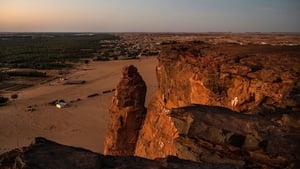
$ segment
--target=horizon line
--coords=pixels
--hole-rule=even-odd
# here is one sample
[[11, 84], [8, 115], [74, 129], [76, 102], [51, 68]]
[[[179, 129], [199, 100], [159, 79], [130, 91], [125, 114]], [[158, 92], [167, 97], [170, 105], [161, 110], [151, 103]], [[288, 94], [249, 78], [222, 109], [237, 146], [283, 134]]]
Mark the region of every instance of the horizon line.
[[300, 32], [289, 31], [285, 32], [279, 31], [269, 31], [271, 32], [265, 31], [244, 31], [246, 32], [238, 31], [204, 31], [194, 32], [186, 31], [188, 32], [180, 31], [123, 31], [106, 31], [100, 32], [102, 31], [23, 31], [17, 32], [19, 31], [0, 31], [0, 34], [9, 33], [13, 34], [30, 33], [92, 33], [96, 34], [103, 33], [113, 34], [122, 33], [143, 33], [148, 34], [146, 33], [160, 34], [164, 33], [165, 34], [175, 34], [173, 33], [180, 34], [195, 34], [208, 33], [212, 34], [217, 33], [225, 33], [229, 34], [232, 33], [241, 34], [248, 33], [267, 34], [299, 34]]

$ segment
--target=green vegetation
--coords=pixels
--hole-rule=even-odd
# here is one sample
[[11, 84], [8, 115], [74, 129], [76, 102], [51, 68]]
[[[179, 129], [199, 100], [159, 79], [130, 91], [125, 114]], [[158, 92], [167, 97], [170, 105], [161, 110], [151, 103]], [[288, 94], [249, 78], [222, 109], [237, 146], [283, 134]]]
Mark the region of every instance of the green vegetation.
[[93, 57], [93, 54], [97, 52], [103, 48], [99, 42], [102, 40], [118, 40], [118, 37], [110, 34], [87, 34], [65, 33], [45, 33], [47, 34], [38, 33], [26, 34], [21, 33], [19, 34], [0, 34], [0, 67], [13, 68], [22, 68], [45, 69], [60, 69], [68, 67], [72, 67], [72, 63], [76, 62], [82, 58], [89, 58]]
[[47, 74], [45, 73], [34, 70], [29, 70], [31, 71], [27, 70], [29, 71], [11, 71], [5, 72], [8, 74], [6, 75], [13, 76], [18, 76], [33, 77], [47, 77]]

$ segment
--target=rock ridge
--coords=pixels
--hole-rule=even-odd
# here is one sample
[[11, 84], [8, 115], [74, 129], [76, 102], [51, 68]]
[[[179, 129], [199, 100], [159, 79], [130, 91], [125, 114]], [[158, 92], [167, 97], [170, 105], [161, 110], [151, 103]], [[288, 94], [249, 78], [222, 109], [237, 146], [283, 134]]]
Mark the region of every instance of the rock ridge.
[[207, 163], [198, 163], [190, 161], [182, 160], [176, 157], [168, 157], [163, 159], [159, 159], [151, 160], [143, 158], [131, 156], [107, 156], [100, 154], [95, 153], [91, 151], [80, 148], [73, 147], [59, 144], [41, 137], [38, 137], [33, 144], [27, 147], [16, 149], [6, 153], [0, 155], [0, 168], [3, 169], [121, 169], [138, 169], [142, 168], [147, 169], [174, 169], [178, 168], [195, 169], [209, 169], [213, 168], [218, 169], [235, 169], [236, 167], [232, 165], [223, 165]]

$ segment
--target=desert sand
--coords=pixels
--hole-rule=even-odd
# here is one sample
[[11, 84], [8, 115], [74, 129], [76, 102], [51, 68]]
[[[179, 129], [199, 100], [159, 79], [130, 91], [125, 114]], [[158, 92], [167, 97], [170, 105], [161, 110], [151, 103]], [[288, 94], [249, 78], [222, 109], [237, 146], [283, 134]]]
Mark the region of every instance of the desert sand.
[[[18, 91], [18, 98], [10, 102], [8, 105], [0, 107], [0, 154], [15, 148], [29, 145], [35, 137], [44, 137], [63, 144], [85, 148], [97, 152], [102, 153], [104, 140], [107, 124], [110, 118], [108, 113], [108, 109], [110, 105], [113, 93], [109, 93], [103, 94], [102, 91], [114, 89], [118, 83], [121, 77], [121, 71], [123, 66], [131, 64], [135, 65], [147, 84], [147, 92], [146, 105], [157, 87], [155, 68], [157, 61], [156, 57], [144, 58], [140, 60], [131, 60], [100, 62], [92, 62], [87, 65], [81, 65], [74, 71], [66, 76], [68, 80], [85, 80], [87, 83], [80, 85], [63, 85], [64, 82], [58, 79], [47, 83], [30, 88]], [[58, 99], [62, 99], [69, 103], [69, 107], [61, 109], [55, 107], [48, 104], [50, 102]], [[98, 92], [99, 96], [88, 98], [87, 96]], [[27, 106], [32, 106], [36, 111], [27, 111]]]

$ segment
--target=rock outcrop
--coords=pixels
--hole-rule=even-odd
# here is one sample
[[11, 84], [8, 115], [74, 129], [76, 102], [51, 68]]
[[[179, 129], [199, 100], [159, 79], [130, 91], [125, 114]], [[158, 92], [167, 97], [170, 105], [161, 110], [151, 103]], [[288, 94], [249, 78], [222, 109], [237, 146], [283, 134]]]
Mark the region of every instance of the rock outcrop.
[[[144, 94], [136, 94], [146, 90], [142, 87], [136, 87], [136, 83], [129, 81], [127, 73], [130, 68], [125, 68], [124, 75], [116, 91], [111, 109], [112, 121], [106, 142], [106, 153], [116, 155], [134, 155], [152, 159], [174, 156], [187, 160], [220, 164], [228, 164], [244, 168], [299, 168], [300, 152], [300, 92], [300, 57], [300, 46], [285, 46], [249, 45], [245, 46], [229, 44], [214, 45], [203, 43], [186, 43], [184, 44], [170, 44], [165, 47], [158, 58], [157, 74], [159, 89], [149, 105], [144, 119], [145, 112], [141, 113], [144, 109]], [[134, 114], [131, 118], [128, 118], [129, 110], [133, 110]], [[125, 104], [135, 102], [142, 99], [141, 104]]]
[[[298, 100], [300, 100], [299, 92], [300, 90], [300, 60], [299, 56], [300, 50], [300, 46], [279, 46], [257, 45], [249, 45], [245, 46], [228, 44], [217, 45], [203, 44], [198, 45], [193, 44], [182, 44], [166, 46], [162, 51], [159, 57], [159, 63], [157, 70], [159, 89], [166, 103], [169, 108], [185, 106], [191, 104], [201, 104], [226, 107], [236, 111], [249, 114], [266, 113], [275, 113], [283, 109], [286, 111], [299, 111], [300, 104]], [[264, 112], [258, 109], [264, 107]]]
[[300, 152], [300, 132], [295, 130], [279, 126], [275, 123], [255, 115], [250, 115], [240, 114], [225, 108], [200, 105], [185, 107], [171, 110], [168, 114], [177, 129], [179, 136], [173, 141], [179, 158], [188, 159], [195, 161], [201, 161], [219, 163], [226, 163], [238, 165], [247, 168], [295, 168], [296, 162], [299, 158]]
[[134, 155], [135, 147], [139, 131], [144, 120], [146, 113], [145, 103], [146, 89], [146, 85], [144, 81], [138, 72], [136, 67], [131, 65], [123, 68], [123, 74], [121, 80], [118, 85], [115, 91], [109, 111], [111, 117], [111, 121], [109, 125], [105, 142], [105, 147], [104, 154], [109, 155]]
[[232, 165], [225, 165], [206, 163], [197, 163], [189, 161], [179, 159], [175, 157], [170, 157], [162, 159], [150, 160], [142, 158], [130, 156], [116, 157], [118, 156], [106, 156], [89, 151], [84, 149], [62, 145], [51, 141], [44, 138], [36, 138], [35, 143], [27, 147], [22, 148], [13, 150], [4, 154], [0, 155], [0, 168], [3, 169], [138, 169], [142, 168], [147, 169], [176, 169], [180, 168], [193, 169], [235, 169], [236, 167]]
[[170, 155], [189, 160], [207, 162], [226, 164], [233, 164], [243, 168], [297, 168], [298, 163], [300, 156], [300, 116], [294, 113], [277, 116], [273, 120], [257, 115], [252, 115], [244, 114], [222, 107], [202, 105], [195, 105], [170, 109], [164, 108], [164, 103], [162, 99], [156, 97], [149, 106], [143, 128], [140, 132], [135, 155], [147, 158], [153, 159]]
[[213, 45], [204, 43], [200, 44], [189, 43], [187, 44], [175, 44], [169, 45], [162, 49], [157, 70], [159, 90], [148, 107], [147, 114], [136, 145], [135, 155], [152, 159], [172, 155], [185, 159], [196, 161], [207, 161], [215, 163], [232, 164], [245, 168], [299, 168], [300, 152], [300, 101], [300, 57], [300, 46], [284, 46], [250, 45], [245, 46], [229, 44]]

